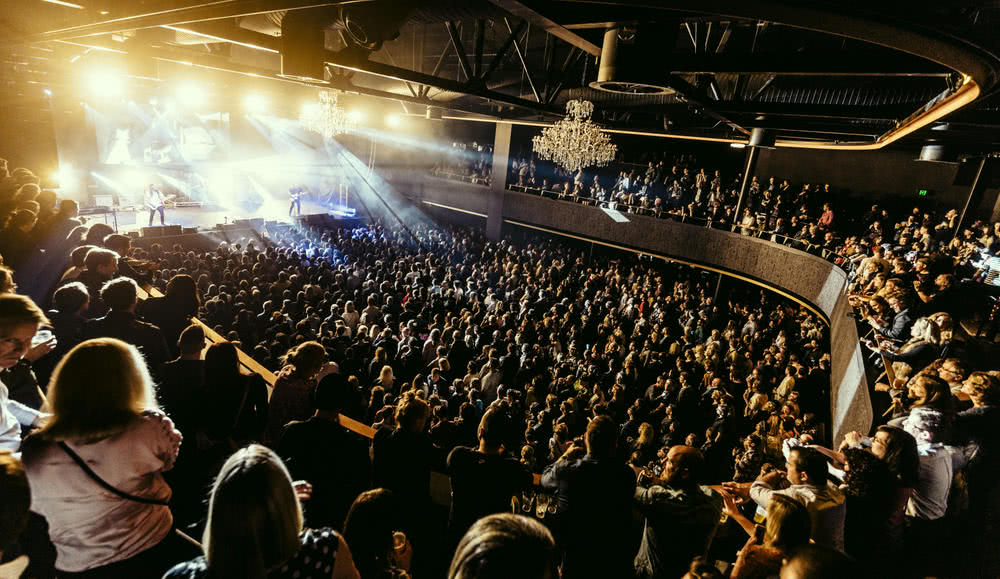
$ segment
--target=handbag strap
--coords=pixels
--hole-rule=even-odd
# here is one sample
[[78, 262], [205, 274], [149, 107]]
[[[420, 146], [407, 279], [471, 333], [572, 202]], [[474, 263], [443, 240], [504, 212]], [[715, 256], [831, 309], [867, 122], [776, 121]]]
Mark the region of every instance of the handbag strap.
[[124, 499], [146, 504], [165, 506], [169, 506], [169, 502], [162, 500], [136, 496], [123, 491], [115, 487], [106, 481], [94, 472], [79, 455], [72, 450], [65, 442], [60, 441], [58, 444], [86, 474], [106, 490]]

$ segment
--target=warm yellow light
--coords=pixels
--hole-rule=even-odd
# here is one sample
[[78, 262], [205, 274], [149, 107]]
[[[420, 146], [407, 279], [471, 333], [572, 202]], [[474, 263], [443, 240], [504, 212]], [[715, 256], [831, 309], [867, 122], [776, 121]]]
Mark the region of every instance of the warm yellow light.
[[121, 96], [123, 89], [123, 81], [121, 75], [115, 71], [108, 69], [96, 68], [87, 72], [87, 85], [92, 96], [100, 98], [115, 98]]
[[365, 116], [362, 110], [353, 110], [348, 113], [348, 120], [354, 123], [360, 123], [365, 120]]
[[387, 126], [393, 128], [399, 128], [402, 124], [402, 118], [397, 114], [390, 114], [385, 117], [385, 121]]
[[206, 92], [202, 87], [194, 83], [189, 82], [178, 87], [177, 92], [178, 99], [182, 105], [193, 108], [198, 108], [204, 105], [206, 100]]
[[270, 105], [268, 97], [266, 95], [259, 93], [249, 93], [244, 98], [244, 107], [247, 112], [252, 113], [263, 113], [267, 111]]

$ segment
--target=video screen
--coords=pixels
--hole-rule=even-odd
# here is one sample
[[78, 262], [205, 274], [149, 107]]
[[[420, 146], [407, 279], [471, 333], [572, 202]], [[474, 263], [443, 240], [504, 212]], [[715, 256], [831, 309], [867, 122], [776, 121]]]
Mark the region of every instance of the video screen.
[[97, 137], [99, 163], [109, 165], [169, 165], [202, 162], [224, 161], [229, 158], [230, 138], [230, 113], [219, 112], [205, 113], [183, 113], [151, 105], [128, 103], [104, 110], [93, 111]]

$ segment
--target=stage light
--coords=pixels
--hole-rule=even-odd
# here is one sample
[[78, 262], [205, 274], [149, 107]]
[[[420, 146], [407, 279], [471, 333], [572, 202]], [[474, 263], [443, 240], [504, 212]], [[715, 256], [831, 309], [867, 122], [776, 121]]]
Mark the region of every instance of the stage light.
[[48, 97], [51, 97], [53, 93], [50, 89], [47, 88], [42, 90], [43, 94]]
[[258, 93], [252, 93], [246, 95], [244, 99], [244, 107], [248, 113], [262, 113], [267, 111], [269, 107], [269, 99], [265, 95]]
[[75, 174], [73, 165], [69, 162], [64, 164], [60, 165], [59, 169], [54, 172], [52, 176], [53, 180], [57, 182], [60, 187], [65, 187], [71, 182]]
[[348, 113], [348, 120], [353, 123], [358, 124], [364, 122], [365, 118], [364, 112], [360, 110], [353, 110]]
[[390, 114], [385, 117], [385, 121], [387, 126], [393, 128], [399, 128], [402, 124], [403, 121], [399, 114]]
[[732, 142], [734, 143], [730, 143], [730, 147], [736, 149], [741, 149], [746, 147], [746, 144], [741, 142]]
[[180, 103], [188, 107], [195, 108], [202, 107], [205, 103], [207, 97], [204, 88], [194, 83], [186, 83], [177, 88], [177, 96]]
[[158, 105], [158, 99], [155, 97], [153, 97], [149, 99], [149, 105], [154, 107]]
[[121, 95], [123, 88], [123, 83], [120, 75], [113, 70], [97, 68], [88, 73], [88, 87], [93, 96], [104, 98], [116, 98]]

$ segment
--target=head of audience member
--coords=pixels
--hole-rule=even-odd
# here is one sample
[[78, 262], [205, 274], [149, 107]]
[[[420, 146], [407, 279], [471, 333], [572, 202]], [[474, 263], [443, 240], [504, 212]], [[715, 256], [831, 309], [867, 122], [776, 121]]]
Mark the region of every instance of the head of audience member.
[[877, 430], [872, 439], [872, 453], [880, 458], [885, 462], [894, 481], [901, 488], [914, 488], [917, 482], [919, 467], [919, 457], [915, 438], [902, 429], [894, 426], [882, 425]]
[[688, 446], [679, 445], [671, 447], [664, 460], [663, 467], [663, 477], [666, 484], [675, 489], [694, 489], [700, 484], [705, 462], [702, 453], [696, 448]]
[[7, 451], [0, 451], [0, 555], [2, 555], [19, 536], [27, 525], [31, 500], [30, 490], [26, 474], [20, 460], [13, 454]]
[[126, 277], [119, 277], [105, 283], [101, 290], [101, 299], [109, 308], [113, 312], [133, 312], [138, 302], [138, 285], [133, 279]]
[[913, 436], [918, 445], [927, 445], [938, 441], [943, 431], [945, 423], [944, 413], [931, 408], [913, 408], [909, 413], [903, 422], [903, 429], [908, 433]]
[[527, 579], [555, 579], [559, 578], [558, 553], [552, 535], [546, 527], [534, 519], [509, 513], [488, 515], [477, 521], [464, 535], [455, 552], [448, 574], [449, 579], [504, 579], [512, 577]]
[[84, 262], [87, 270], [95, 273], [102, 279], [109, 280], [117, 273], [119, 255], [113, 251], [106, 249], [96, 247], [87, 252]]
[[911, 379], [907, 384], [908, 396], [912, 399], [911, 408], [924, 407], [945, 410], [951, 409], [952, 403], [951, 390], [947, 382], [932, 374], [919, 374]]
[[220, 341], [210, 345], [205, 352], [204, 365], [205, 382], [209, 387], [220, 386], [239, 378], [240, 374], [239, 368], [240, 364], [237, 350], [234, 344], [228, 341]]
[[86, 287], [81, 282], [72, 282], [59, 287], [53, 295], [53, 308], [62, 315], [81, 316], [85, 313], [89, 305], [90, 297]]
[[408, 391], [403, 394], [396, 406], [395, 411], [395, 421], [398, 429], [413, 433], [418, 433], [422, 432], [430, 413], [430, 408], [427, 402], [420, 398], [412, 391]]
[[253, 444], [236, 451], [225, 463], [216, 478], [209, 497], [208, 515], [202, 541], [202, 545], [211, 575], [218, 577], [239, 577], [263, 579], [269, 570], [292, 558], [300, 548], [299, 534], [303, 531], [303, 513], [289, 474], [281, 459], [271, 450], [261, 445]]
[[131, 240], [128, 236], [120, 234], [110, 234], [103, 239], [103, 246], [107, 249], [113, 251], [122, 257], [128, 256], [131, 248]]
[[406, 561], [397, 561], [394, 545], [394, 534], [401, 532], [403, 525], [401, 504], [390, 490], [378, 488], [363, 492], [354, 501], [345, 520], [343, 536], [350, 546], [354, 563], [361, 577], [372, 577], [389, 576], [389, 571], [398, 566], [405, 566]]
[[829, 479], [828, 462], [826, 457], [817, 450], [807, 447], [797, 447], [792, 449], [786, 464], [788, 481], [793, 485], [805, 485], [822, 488], [826, 486]]
[[0, 295], [0, 369], [6, 369], [17, 365], [31, 347], [31, 341], [41, 325], [47, 325], [49, 322], [44, 313], [29, 297], [8, 293]]
[[802, 503], [795, 499], [781, 494], [773, 494], [768, 505], [765, 526], [764, 546], [778, 549], [787, 554], [792, 552], [804, 545], [809, 544], [812, 530], [812, 524], [808, 510]]
[[103, 243], [104, 238], [114, 233], [114, 229], [110, 226], [102, 223], [97, 223], [90, 226], [85, 237], [86, 244], [100, 247]]
[[126, 428], [146, 410], [158, 408], [155, 396], [153, 384], [143, 358], [136, 347], [113, 338], [99, 338], [82, 342], [67, 353], [55, 368], [48, 387], [46, 409], [51, 415], [36, 435], [51, 441], [92, 440], [120, 432]]
[[337, 373], [332, 373], [323, 377], [318, 383], [313, 393], [314, 403], [318, 415], [322, 415], [334, 418], [350, 403], [352, 391], [347, 379]]
[[295, 379], [310, 380], [320, 371], [327, 359], [327, 351], [321, 343], [314, 341], [306, 341], [292, 348], [282, 357], [281, 362], [283, 366], [281, 373]]
[[610, 459], [615, 456], [617, 446], [618, 428], [613, 419], [607, 416], [598, 416], [589, 422], [585, 435], [585, 443], [588, 456], [597, 460]]
[[197, 324], [191, 324], [181, 332], [178, 341], [178, 347], [180, 352], [181, 358], [197, 360], [201, 358], [201, 354], [205, 347], [205, 333], [203, 327]]
[[14, 280], [14, 271], [10, 268], [0, 264], [0, 293], [12, 293], [16, 291], [17, 285]]
[[483, 415], [480, 421], [478, 429], [478, 438], [480, 442], [480, 450], [489, 453], [493, 452], [497, 453], [501, 452], [509, 424], [506, 413], [495, 408], [490, 408]]
[[1000, 405], [1000, 382], [992, 375], [986, 372], [977, 371], [970, 374], [963, 383], [962, 388], [962, 392], [968, 396], [975, 407], [994, 406]]
[[167, 284], [165, 295], [166, 299], [171, 303], [179, 314], [189, 317], [197, 315], [201, 302], [196, 282], [190, 275], [184, 274], [176, 274], [170, 278]]

